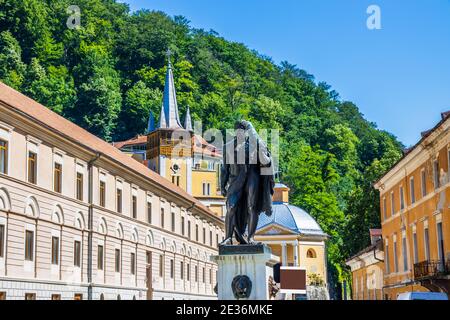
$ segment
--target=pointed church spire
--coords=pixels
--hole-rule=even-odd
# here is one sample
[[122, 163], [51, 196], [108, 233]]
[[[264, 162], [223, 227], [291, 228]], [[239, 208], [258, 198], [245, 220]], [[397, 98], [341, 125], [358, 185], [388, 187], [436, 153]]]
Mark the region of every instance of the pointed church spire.
[[149, 115], [147, 131], [147, 133], [150, 133], [154, 131], [155, 129], [155, 120], [152, 112], [150, 109]]
[[189, 131], [193, 131], [192, 124], [191, 116], [190, 113], [190, 109], [188, 105], [187, 108], [185, 118], [184, 128]]
[[158, 128], [167, 128], [167, 123], [164, 110], [164, 105], [162, 105], [160, 115]]
[[[160, 128], [174, 128], [172, 129], [182, 128], [179, 116], [177, 101], [176, 92], [174, 82], [171, 62], [170, 57], [172, 53], [169, 48], [167, 52], [168, 60], [168, 65], [166, 74], [163, 101], [163, 106], [160, 117]], [[161, 123], [161, 119], [164, 119], [165, 121]]]

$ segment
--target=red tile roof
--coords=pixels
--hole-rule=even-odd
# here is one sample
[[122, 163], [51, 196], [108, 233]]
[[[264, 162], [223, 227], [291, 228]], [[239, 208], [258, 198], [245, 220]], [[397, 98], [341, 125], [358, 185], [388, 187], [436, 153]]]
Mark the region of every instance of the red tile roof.
[[134, 145], [146, 144], [147, 140], [147, 136], [143, 135], [139, 135], [135, 137], [125, 141], [113, 142], [113, 146], [119, 149], [124, 148], [122, 147]]
[[22, 114], [31, 118], [45, 127], [89, 149], [115, 161], [128, 169], [149, 179], [172, 194], [175, 194], [193, 203], [206, 214], [219, 221], [222, 221], [211, 211], [197, 199], [190, 195], [182, 189], [176, 186], [169, 181], [120, 151], [115, 147], [103, 140], [93, 135], [87, 131], [52, 111], [44, 106], [1, 82], [0, 83], [0, 101], [8, 108], [13, 109]]
[[371, 237], [374, 236], [382, 236], [382, 229], [369, 229], [369, 232]]

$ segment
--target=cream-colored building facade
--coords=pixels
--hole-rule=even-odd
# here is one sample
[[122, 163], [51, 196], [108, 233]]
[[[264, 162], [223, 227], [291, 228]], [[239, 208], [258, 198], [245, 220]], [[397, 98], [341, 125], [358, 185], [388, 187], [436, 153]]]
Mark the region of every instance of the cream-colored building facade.
[[0, 299], [215, 299], [216, 266], [208, 257], [217, 254], [218, 244], [224, 237], [222, 220], [191, 195], [112, 146], [0, 82]]
[[381, 235], [381, 229], [370, 229], [371, 245], [365, 248], [347, 260], [346, 263], [350, 268], [352, 275], [352, 300], [383, 300], [384, 298], [383, 292], [384, 280], [384, 256], [383, 245]]

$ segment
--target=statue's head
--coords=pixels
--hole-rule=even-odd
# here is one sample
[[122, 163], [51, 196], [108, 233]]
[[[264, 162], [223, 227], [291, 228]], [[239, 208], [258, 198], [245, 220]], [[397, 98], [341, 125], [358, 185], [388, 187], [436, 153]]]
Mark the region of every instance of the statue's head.
[[246, 121], [244, 120], [239, 120], [235, 122], [235, 127], [234, 125], [235, 130], [245, 130], [246, 128]]

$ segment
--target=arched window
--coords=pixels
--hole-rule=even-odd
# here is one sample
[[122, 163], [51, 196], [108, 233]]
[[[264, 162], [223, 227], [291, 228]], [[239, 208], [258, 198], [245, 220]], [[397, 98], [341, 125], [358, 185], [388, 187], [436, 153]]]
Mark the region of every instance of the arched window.
[[83, 214], [80, 212], [79, 211], [76, 215], [75, 220], [75, 225], [74, 223], [75, 228], [76, 228], [80, 230], [84, 230], [85, 226], [85, 222]]
[[123, 231], [123, 227], [121, 223], [119, 222], [116, 227], [116, 237], [120, 239], [123, 239], [124, 232]]
[[100, 295], [100, 300], [106, 300], [104, 299], [104, 295], [102, 292]]
[[9, 197], [9, 195], [6, 189], [2, 188], [0, 188], [0, 210], [4, 210], [6, 211], [11, 209]]
[[98, 232], [105, 235], [106, 233], [107, 235], [107, 226], [106, 221], [102, 216], [99, 220], [98, 227]]
[[151, 231], [149, 230], [147, 233], [146, 241], [146, 245], [149, 246], [153, 246], [154, 241], [153, 239], [153, 235]]
[[315, 251], [313, 250], [315, 249], [308, 249], [307, 254], [307, 258], [316, 258], [317, 256]]
[[63, 224], [64, 222], [64, 218], [63, 211], [60, 205], [55, 205], [52, 216], [52, 221], [57, 224]]
[[137, 243], [139, 239], [139, 237], [137, 227], [133, 227], [131, 237], [131, 241], [134, 241], [132, 242]]
[[120, 294], [117, 296], [117, 300], [121, 300], [121, 298]]
[[37, 202], [35, 198], [33, 197], [29, 197], [27, 200], [27, 204], [25, 208], [25, 214], [29, 216], [31, 216], [37, 218], [39, 217], [39, 207]]

